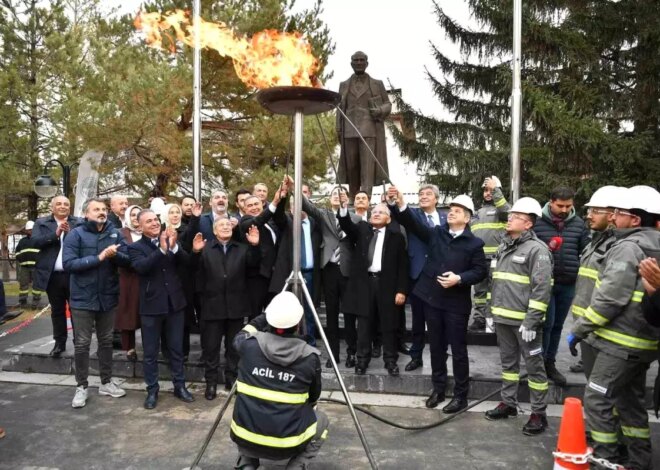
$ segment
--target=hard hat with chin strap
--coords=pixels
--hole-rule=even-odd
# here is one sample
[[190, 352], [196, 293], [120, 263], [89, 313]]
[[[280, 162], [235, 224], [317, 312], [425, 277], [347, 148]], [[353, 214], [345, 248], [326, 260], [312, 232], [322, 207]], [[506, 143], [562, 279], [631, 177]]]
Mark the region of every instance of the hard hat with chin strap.
[[449, 205], [457, 205], [469, 210], [473, 215], [475, 211], [474, 205], [472, 200], [469, 196], [465, 195], [459, 195], [452, 199]]
[[283, 329], [287, 329], [297, 325], [300, 321], [304, 312], [303, 308], [296, 295], [289, 291], [286, 291], [276, 295], [265, 309], [267, 323], [274, 328]]
[[534, 199], [530, 197], [522, 197], [516, 201], [508, 212], [516, 212], [523, 213], [540, 217], [542, 216], [542, 209], [540, 204]]

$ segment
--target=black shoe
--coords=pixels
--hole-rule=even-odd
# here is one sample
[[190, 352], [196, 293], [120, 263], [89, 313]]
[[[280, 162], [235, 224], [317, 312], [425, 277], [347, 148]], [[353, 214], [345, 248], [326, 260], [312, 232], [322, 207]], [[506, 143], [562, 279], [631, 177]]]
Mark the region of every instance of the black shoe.
[[183, 386], [175, 387], [174, 390], [174, 396], [182, 401], [187, 402], [185, 403], [190, 403], [194, 401], [194, 398], [191, 393], [187, 390], [185, 386], [181, 385]]
[[426, 401], [424, 405], [428, 408], [434, 408], [438, 406], [439, 404], [445, 400], [445, 398], [444, 394], [437, 392], [434, 391]]
[[66, 348], [65, 345], [55, 344], [55, 345], [49, 354], [51, 357], [55, 358], [59, 358]]
[[399, 376], [399, 370], [398, 365], [394, 362], [387, 362], [386, 364], [385, 362], [385, 367], [387, 370], [389, 375], [394, 377]]
[[332, 364], [332, 363], [331, 359], [327, 359], [325, 366], [325, 367], [329, 369], [333, 367]]
[[468, 330], [473, 332], [484, 331], [486, 327], [486, 323], [485, 319], [480, 318], [476, 318], [473, 322], [469, 327]]
[[345, 365], [348, 369], [349, 368], [355, 367], [356, 363], [356, 359], [354, 354], [348, 354], [346, 360]]
[[379, 358], [382, 354], [382, 346], [378, 345], [373, 347], [372, 350], [371, 354], [372, 358]]
[[234, 467], [235, 470], [257, 470], [260, 464], [259, 459], [252, 458], [248, 458], [243, 456], [240, 456]]
[[443, 407], [442, 411], [447, 414], [451, 414], [456, 413], [464, 409], [468, 406], [467, 400], [462, 398], [453, 398], [447, 406]]
[[409, 371], [407, 372], [413, 371], [419, 368], [423, 367], [423, 360], [421, 359], [411, 359], [405, 367], [405, 371]]
[[406, 355], [410, 355], [410, 348], [406, 345], [407, 344], [403, 342], [399, 344], [398, 351], [401, 354]]
[[225, 381], [224, 386], [225, 390], [230, 391], [233, 387], [236, 380], [237, 379], [233, 375], [229, 375], [225, 374]]
[[516, 417], [518, 413], [516, 408], [508, 405], [502, 402], [500, 402], [497, 407], [493, 409], [486, 412], [485, 415], [486, 419], [491, 420], [495, 420], [506, 419], [509, 417]]
[[39, 307], [39, 302], [37, 301], [33, 301], [31, 305], [30, 304], [30, 309], [35, 310], [37, 310], [41, 307]]
[[359, 364], [355, 366], [355, 373], [358, 375], [365, 375], [366, 373], [367, 367], [368, 366]]
[[205, 395], [204, 395], [207, 400], [214, 400], [217, 396], [217, 388], [216, 384], [210, 384], [210, 383], [206, 385]]
[[155, 408], [157, 404], [158, 398], [158, 392], [159, 391], [156, 390], [152, 391], [148, 391], [148, 394], [144, 402], [144, 408], [149, 410]]
[[577, 363], [569, 367], [570, 372], [575, 373], [582, 373], [584, 372], [584, 368], [582, 360], [579, 360]]
[[565, 376], [564, 376], [557, 370], [555, 365], [555, 361], [545, 361], [545, 366], [547, 378], [554, 383], [559, 386], [564, 386], [567, 384], [567, 380]]
[[15, 306], [10, 309], [10, 307], [7, 307], [7, 310], [5, 314], [2, 318], [6, 321], [12, 320], [12, 319], [16, 318], [24, 313], [24, 311], [20, 309], [15, 309]]
[[523, 434], [531, 436], [540, 434], [545, 431], [548, 426], [547, 416], [535, 413], [532, 413], [527, 423], [523, 426], [522, 430]]

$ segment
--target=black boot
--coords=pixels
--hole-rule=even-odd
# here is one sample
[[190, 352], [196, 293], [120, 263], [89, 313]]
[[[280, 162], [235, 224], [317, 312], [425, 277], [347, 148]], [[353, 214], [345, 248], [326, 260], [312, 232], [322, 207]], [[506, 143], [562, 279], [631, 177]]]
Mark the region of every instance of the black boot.
[[548, 379], [554, 383], [559, 386], [564, 386], [568, 383], [566, 377], [561, 374], [556, 368], [554, 360], [546, 360], [545, 363], [546, 374]]
[[475, 318], [473, 322], [468, 329], [469, 331], [476, 332], [481, 331], [485, 331], [486, 326], [486, 322], [485, 319], [481, 318]]

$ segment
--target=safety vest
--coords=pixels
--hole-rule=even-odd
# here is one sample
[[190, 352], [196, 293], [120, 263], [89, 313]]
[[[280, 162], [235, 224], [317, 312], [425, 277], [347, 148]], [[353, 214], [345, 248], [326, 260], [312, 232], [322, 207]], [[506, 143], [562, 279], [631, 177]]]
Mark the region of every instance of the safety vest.
[[651, 362], [656, 359], [660, 335], [660, 329], [651, 326], [644, 318], [641, 307], [641, 303], [645, 292], [641, 277], [638, 272], [639, 262], [648, 257], [654, 257], [660, 262], [660, 232], [650, 228], [614, 229], [616, 240], [606, 255], [602, 268], [598, 273], [591, 301], [583, 316], [578, 319], [572, 330], [597, 350], [626, 360], [631, 359], [647, 362]]
[[500, 188], [495, 188], [492, 193], [493, 197], [493, 201], [485, 204], [476, 212], [475, 217], [470, 225], [471, 230], [475, 236], [483, 240], [485, 245], [484, 250], [485, 254], [488, 259], [494, 258], [501, 242], [504, 237], [507, 223], [507, 214], [510, 206], [504, 197]]
[[608, 251], [616, 240], [611, 229], [601, 232], [594, 233], [592, 240], [583, 251], [581, 257], [581, 262], [576, 283], [574, 298], [570, 310], [575, 320], [576, 318], [584, 316], [589, 306], [598, 276], [598, 273], [601, 269]]
[[34, 247], [34, 244], [31, 237], [26, 237], [21, 238], [21, 239], [16, 247], [16, 252], [15, 256], [17, 261], [20, 266], [25, 267], [34, 267], [36, 263], [38, 255], [40, 250]]
[[[317, 430], [316, 416], [310, 401], [310, 386], [320, 379], [320, 362], [318, 354], [310, 354], [302, 356], [288, 366], [279, 365], [269, 360], [262, 350], [255, 336], [264, 335], [262, 339], [268, 341], [268, 336], [275, 338], [272, 333], [252, 333], [255, 335], [241, 341], [239, 348], [240, 357], [237, 380], [237, 396], [230, 431], [231, 439], [243, 448], [268, 448], [268, 455], [284, 459], [299, 453], [315, 435]], [[305, 345], [302, 339], [290, 338], [291, 341], [299, 341]], [[311, 400], [316, 401], [319, 396], [313, 396]], [[320, 383], [316, 394], [320, 393]], [[299, 349], [302, 353], [304, 346]]]
[[542, 326], [551, 296], [552, 282], [552, 258], [549, 250], [546, 245], [537, 238], [533, 232], [527, 230], [518, 239], [512, 239], [507, 236], [500, 246], [496, 258], [491, 261], [492, 280], [491, 299], [491, 310], [494, 322], [511, 325], [519, 325], [523, 322], [527, 328], [536, 329]]

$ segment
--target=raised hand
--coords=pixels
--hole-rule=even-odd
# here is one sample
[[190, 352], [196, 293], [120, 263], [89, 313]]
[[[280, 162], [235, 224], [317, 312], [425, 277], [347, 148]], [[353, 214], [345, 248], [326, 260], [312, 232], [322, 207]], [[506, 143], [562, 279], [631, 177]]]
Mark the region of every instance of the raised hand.
[[168, 247], [167, 242], [168, 242], [168, 238], [167, 231], [165, 230], [160, 233], [159, 238], [159, 246], [162, 251], [167, 251]]
[[203, 237], [202, 233], [197, 233], [193, 239], [192, 244], [193, 252], [198, 253], [202, 251], [205, 246], [206, 242], [207, 241], [203, 239]]
[[258, 228], [254, 225], [251, 225], [247, 232], [246, 233], [246, 238], [249, 244], [254, 246], [258, 245], [259, 241], [259, 232]]
[[397, 293], [395, 296], [395, 305], [400, 306], [404, 305], [406, 300], [406, 295], [401, 293]]
[[202, 213], [202, 205], [200, 202], [196, 202], [193, 206], [192, 211], [193, 216], [198, 217], [200, 217]]
[[173, 249], [176, 245], [178, 237], [178, 233], [177, 232], [174, 228], [171, 227], [167, 229], [167, 234], [169, 249]]

